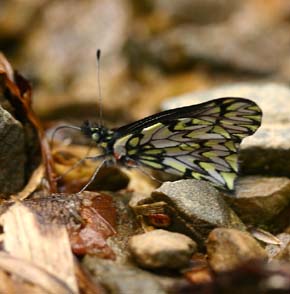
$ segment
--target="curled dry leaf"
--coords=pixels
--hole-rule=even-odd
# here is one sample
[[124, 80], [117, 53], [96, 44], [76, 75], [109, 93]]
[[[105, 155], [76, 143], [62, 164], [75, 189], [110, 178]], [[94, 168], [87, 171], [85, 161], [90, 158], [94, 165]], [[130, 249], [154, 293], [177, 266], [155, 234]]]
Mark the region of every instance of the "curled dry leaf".
[[[59, 191], [67, 193], [74, 193], [79, 192], [82, 188], [91, 178], [100, 163], [100, 160], [89, 159], [85, 160], [85, 156], [94, 157], [100, 154], [100, 150], [96, 148], [90, 148], [86, 146], [68, 145], [70, 146], [58, 146], [54, 148], [52, 153], [54, 161], [54, 168], [59, 177], [59, 183], [58, 187]], [[88, 188], [88, 190], [96, 190], [98, 189], [115, 191], [127, 187], [130, 178], [118, 168], [113, 166], [108, 168], [104, 166], [100, 169], [93, 182]]]
[[43, 290], [47, 291], [49, 293], [69, 294], [78, 293], [72, 291], [69, 287], [54, 275], [52, 275], [41, 268], [25, 260], [14, 257], [2, 251], [0, 254], [0, 268], [23, 279], [28, 282], [35, 284]]
[[16, 194], [17, 195], [12, 195], [11, 197], [13, 201], [21, 201], [25, 199], [34, 192], [41, 183], [42, 180], [44, 176], [44, 167], [41, 163], [38, 168], [35, 169], [27, 184], [22, 191]]
[[[0, 70], [1, 82], [6, 90], [8, 94], [4, 95], [6, 99], [9, 100], [9, 104], [13, 107], [18, 120], [24, 124], [29, 124], [36, 133], [39, 141], [42, 157], [46, 170], [51, 192], [56, 192], [56, 184], [53, 169], [52, 160], [48, 143], [44, 135], [43, 129], [41, 124], [39, 120], [33, 111], [31, 107], [31, 97], [32, 91], [30, 86], [28, 82], [19, 74], [15, 71], [13, 69], [3, 54], [0, 53]], [[38, 155], [38, 146], [29, 146], [28, 150], [30, 150], [29, 159], [32, 169], [39, 165]], [[27, 138], [27, 144], [31, 144], [31, 138]]]
[[264, 230], [260, 228], [251, 228], [249, 230], [253, 237], [254, 237], [258, 240], [263, 242], [267, 244], [279, 245], [281, 244], [281, 240], [269, 232]]
[[4, 235], [4, 249], [11, 255], [0, 254], [0, 264], [2, 268], [16, 274], [34, 284], [38, 285], [46, 290], [50, 293], [78, 293], [74, 270], [74, 260], [70, 249], [70, 245], [68, 235], [63, 225], [48, 223], [42, 223], [40, 218], [30, 209], [21, 203], [13, 204], [1, 218], [3, 223]]

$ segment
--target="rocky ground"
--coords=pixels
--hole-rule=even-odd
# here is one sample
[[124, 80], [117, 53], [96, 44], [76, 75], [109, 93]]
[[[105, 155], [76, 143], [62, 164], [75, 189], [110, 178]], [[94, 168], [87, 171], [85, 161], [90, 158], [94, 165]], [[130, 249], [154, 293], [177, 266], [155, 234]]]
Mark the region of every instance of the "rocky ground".
[[[0, 99], [0, 210], [1, 216], [0, 293], [13, 293], [150, 293], [290, 293], [290, 123], [289, 52], [290, 6], [287, 0], [188, 1], [135, 0], [93, 1], [13, 1], [4, 1], [0, 10]], [[244, 97], [255, 101], [263, 111], [262, 125], [254, 135], [244, 139], [239, 150], [240, 170], [234, 193], [228, 193], [214, 187], [208, 182], [175, 177], [154, 171], [143, 172], [136, 168], [102, 167], [85, 192], [77, 193], [89, 180], [100, 162], [96, 160], [81, 160], [87, 156], [96, 156], [101, 151], [78, 131], [63, 129], [55, 134], [53, 144], [49, 142], [56, 127], [68, 124], [78, 126], [86, 119], [98, 122], [100, 102], [96, 71], [95, 53], [97, 48], [101, 48], [102, 54], [100, 63], [103, 119], [107, 126], [116, 127], [160, 111], [203, 102], [220, 97]]]

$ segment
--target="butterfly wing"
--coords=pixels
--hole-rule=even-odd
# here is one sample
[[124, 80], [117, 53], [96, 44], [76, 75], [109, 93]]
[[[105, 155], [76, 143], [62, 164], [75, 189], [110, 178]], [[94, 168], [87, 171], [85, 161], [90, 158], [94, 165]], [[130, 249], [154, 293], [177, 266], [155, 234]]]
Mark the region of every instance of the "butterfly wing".
[[173, 109], [159, 113], [128, 125], [116, 130], [117, 137], [113, 148], [116, 155], [125, 161], [133, 161], [148, 167], [179, 175], [188, 178], [205, 179], [216, 185], [229, 190], [233, 190], [238, 170], [238, 152], [241, 140], [245, 137], [254, 133], [260, 125], [262, 116], [261, 110], [253, 101], [242, 98], [221, 98], [196, 105]]

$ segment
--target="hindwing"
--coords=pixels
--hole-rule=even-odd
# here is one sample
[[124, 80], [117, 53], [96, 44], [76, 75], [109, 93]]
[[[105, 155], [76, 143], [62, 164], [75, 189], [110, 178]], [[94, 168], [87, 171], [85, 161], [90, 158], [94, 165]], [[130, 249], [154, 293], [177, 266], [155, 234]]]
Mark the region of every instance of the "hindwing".
[[179, 108], [159, 113], [116, 130], [117, 138], [114, 145], [114, 153], [126, 160], [133, 161], [144, 166], [189, 178], [207, 180], [218, 186], [229, 190], [233, 190], [238, 171], [238, 152], [241, 140], [245, 137], [254, 133], [260, 125], [262, 114], [261, 110], [253, 101], [242, 98], [221, 98], [197, 105]]

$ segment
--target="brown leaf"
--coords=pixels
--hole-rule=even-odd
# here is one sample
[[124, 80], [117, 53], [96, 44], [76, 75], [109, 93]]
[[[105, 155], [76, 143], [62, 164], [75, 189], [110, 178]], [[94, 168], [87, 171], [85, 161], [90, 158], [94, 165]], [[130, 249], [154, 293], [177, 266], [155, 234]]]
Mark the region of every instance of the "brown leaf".
[[253, 237], [254, 237], [258, 240], [263, 242], [267, 244], [281, 245], [281, 240], [280, 240], [275, 236], [269, 232], [264, 230], [260, 228], [250, 228], [249, 230]]
[[[50, 186], [51, 192], [56, 192], [56, 186], [55, 177], [53, 169], [52, 159], [49, 146], [44, 134], [42, 126], [39, 120], [33, 111], [31, 107], [31, 97], [32, 91], [30, 86], [28, 82], [19, 74], [15, 72], [3, 54], [0, 53], [0, 71], [1, 81], [3, 81], [3, 85], [9, 94], [5, 96], [13, 107], [15, 111], [18, 120], [24, 123], [27, 123], [27, 121], [32, 125], [37, 133], [40, 145], [42, 155], [42, 159], [46, 168], [46, 172]], [[31, 153], [31, 160], [35, 160], [35, 155]]]
[[213, 275], [205, 256], [199, 253], [195, 253], [191, 260], [191, 264], [190, 269], [187, 269], [184, 273], [185, 277], [193, 284], [199, 284], [212, 282], [213, 278]]
[[35, 169], [27, 184], [22, 191], [16, 194], [17, 195], [12, 195], [11, 197], [13, 201], [21, 201], [25, 199], [31, 195], [41, 183], [42, 179], [44, 175], [44, 167], [42, 164], [37, 168]]
[[83, 226], [78, 230], [70, 231], [70, 236], [73, 252], [80, 255], [89, 254], [100, 256], [100, 257], [114, 259], [115, 255], [111, 248], [107, 245], [106, 240], [107, 238], [116, 234], [115, 228], [116, 224], [116, 210], [112, 205], [112, 201], [111, 197], [105, 194], [101, 194], [89, 192], [83, 192], [85, 201], [83, 201], [80, 211], [80, 215], [83, 221]]
[[2, 217], [4, 232], [4, 247], [7, 253], [1, 252], [0, 257], [0, 267], [23, 278], [32, 283], [36, 284], [52, 293], [78, 293], [77, 285], [74, 270], [74, 263], [70, 248], [68, 236], [64, 226], [53, 224], [46, 224], [40, 223], [36, 215], [32, 213], [30, 209], [19, 203], [15, 203]]
[[[70, 145], [68, 146], [57, 146], [53, 149], [52, 156], [53, 154], [55, 172], [60, 176], [58, 186], [60, 191], [64, 193], [77, 193], [86, 185], [94, 173], [101, 161], [91, 159], [85, 160], [83, 159], [87, 156], [94, 157], [101, 153], [97, 148], [89, 148], [86, 146]], [[103, 166], [97, 174], [94, 180], [88, 188], [88, 190], [107, 190], [114, 191], [126, 188], [129, 181], [129, 177], [117, 167], [107, 167]]]
[[67, 194], [58, 194], [46, 197], [42, 197], [35, 199], [29, 199], [22, 202], [41, 218], [42, 223], [49, 224], [54, 223], [63, 224], [67, 227], [72, 248], [75, 253], [83, 255], [84, 254], [92, 254], [107, 258], [114, 258], [114, 254], [112, 250], [106, 242], [106, 239], [116, 233], [115, 229], [116, 225], [116, 210], [111, 196], [94, 192], [84, 192], [80, 194], [71, 195]]

